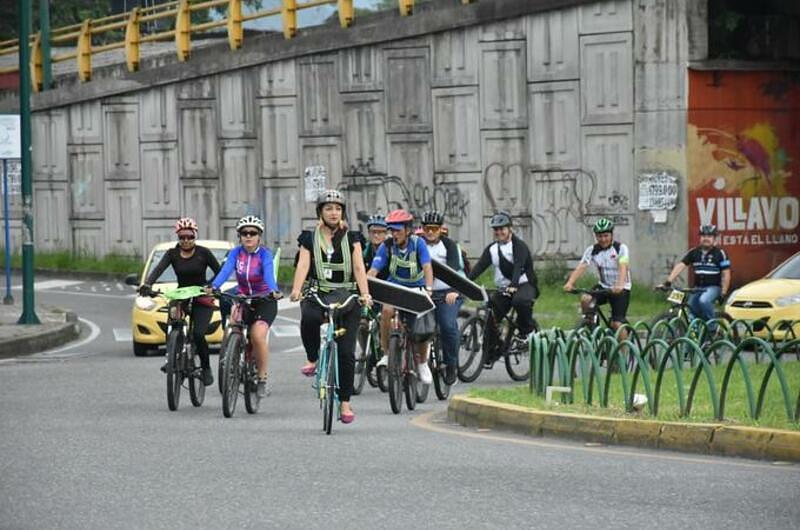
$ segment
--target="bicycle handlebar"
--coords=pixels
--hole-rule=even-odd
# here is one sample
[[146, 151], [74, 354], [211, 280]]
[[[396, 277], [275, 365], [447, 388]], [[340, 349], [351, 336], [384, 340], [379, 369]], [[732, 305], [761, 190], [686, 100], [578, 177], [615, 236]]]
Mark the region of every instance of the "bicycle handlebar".
[[589, 289], [575, 288], [568, 292], [572, 294], [579, 295], [586, 294], [590, 296], [595, 297], [599, 295], [608, 294], [614, 294], [612, 290], [608, 289]]
[[692, 293], [701, 292], [705, 290], [705, 288], [691, 287], [693, 288], [681, 288], [672, 286], [658, 285], [654, 287], [654, 290], [664, 292], [670, 292], [674, 290], [689, 294]]
[[322, 301], [316, 292], [312, 293], [307, 296], [313, 299], [324, 309], [331, 311], [335, 311], [347, 307], [355, 300], [359, 299], [359, 294], [351, 294], [345, 301], [341, 303], [335, 302], [331, 304], [327, 304]]
[[244, 302], [261, 299], [268, 300], [277, 300], [282, 297], [277, 297], [275, 291], [271, 291], [265, 295], [246, 295], [232, 294], [224, 292], [216, 292], [212, 294], [217, 298], [228, 298], [234, 301], [239, 302]]

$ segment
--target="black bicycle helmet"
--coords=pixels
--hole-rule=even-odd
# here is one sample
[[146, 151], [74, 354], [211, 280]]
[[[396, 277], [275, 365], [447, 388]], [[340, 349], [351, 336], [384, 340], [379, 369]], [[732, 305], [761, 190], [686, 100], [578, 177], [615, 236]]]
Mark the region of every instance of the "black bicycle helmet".
[[506, 212], [499, 212], [494, 214], [490, 220], [490, 227], [493, 228], [509, 227], [512, 226], [512, 220], [510, 215]]
[[706, 224], [708, 225], [704, 225], [700, 226], [699, 233], [701, 235], [705, 235], [716, 236], [718, 232], [716, 225]]
[[431, 225], [440, 226], [444, 224], [444, 217], [442, 213], [438, 211], [432, 210], [424, 212], [422, 219], [422, 225]]

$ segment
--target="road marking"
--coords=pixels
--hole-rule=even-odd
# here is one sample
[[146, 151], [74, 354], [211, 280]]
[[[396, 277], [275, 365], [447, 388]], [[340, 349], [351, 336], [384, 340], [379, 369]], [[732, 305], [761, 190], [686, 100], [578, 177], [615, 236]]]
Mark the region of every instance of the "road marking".
[[304, 352], [305, 350], [304, 346], [301, 345], [287, 350], [283, 350], [280, 352], [285, 353], [295, 353]]
[[129, 294], [125, 295], [121, 294], [110, 294], [100, 293], [92, 292], [94, 293], [87, 292], [50, 290], [47, 295], [54, 294], [59, 294], [73, 296], [82, 296], [103, 298], [122, 299], [133, 299], [137, 296], [134, 294]]
[[278, 338], [295, 337], [300, 337], [301, 335], [300, 330], [298, 326], [278, 325], [273, 325], [271, 329], [274, 336]]
[[295, 302], [292, 301], [287, 298], [283, 298], [278, 301], [278, 310], [281, 311], [286, 309], [290, 309], [294, 308], [299, 307], [300, 303], [299, 301]]
[[47, 356], [87, 345], [96, 339], [99, 335], [101, 331], [100, 327], [93, 322], [87, 319], [78, 317], [80, 318], [78, 320], [87, 325], [90, 329], [90, 333], [88, 337], [81, 341], [74, 344], [69, 344], [61, 347], [36, 354], [35, 355]]
[[132, 332], [131, 328], [113, 328], [113, 334], [116, 342], [128, 342], [132, 341]]
[[280, 319], [284, 321], [292, 323], [298, 325], [301, 323], [299, 319], [296, 319], [280, 315], [276, 315], [276, 319]]
[[713, 459], [702, 457], [678, 456], [670, 454], [661, 454], [644, 450], [637, 452], [626, 450], [625, 446], [603, 447], [588, 447], [581, 445], [570, 445], [566, 442], [562, 444], [555, 442], [549, 442], [538, 439], [518, 438], [502, 435], [462, 430], [458, 429], [461, 425], [453, 425], [457, 428], [434, 425], [430, 418], [438, 412], [432, 411], [415, 417], [410, 420], [411, 425], [436, 433], [486, 440], [554, 449], [598, 453], [608, 455], [615, 455], [627, 458], [634, 457], [675, 461], [696, 464], [710, 464], [787, 471], [800, 472], [800, 466], [785, 467], [777, 466], [767, 463], [748, 462], [720, 457]]
[[[53, 280], [47, 280], [34, 283], [34, 289], [39, 290], [60, 289], [62, 288], [74, 286], [85, 283], [86, 282], [74, 280]], [[21, 285], [16, 285], [11, 288], [14, 290], [20, 290], [24, 287]]]

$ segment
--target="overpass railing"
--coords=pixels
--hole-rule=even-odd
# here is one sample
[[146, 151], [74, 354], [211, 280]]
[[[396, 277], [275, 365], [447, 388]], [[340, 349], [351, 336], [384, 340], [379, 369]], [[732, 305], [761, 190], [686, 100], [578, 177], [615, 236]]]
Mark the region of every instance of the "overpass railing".
[[[76, 60], [78, 78], [84, 83], [92, 79], [92, 60], [95, 55], [124, 48], [128, 70], [132, 72], [139, 70], [141, 45], [149, 43], [174, 41], [176, 53], [180, 62], [189, 61], [192, 47], [192, 35], [220, 28], [226, 28], [229, 45], [232, 51], [241, 48], [244, 40], [243, 24], [249, 21], [272, 17], [281, 17], [283, 34], [286, 39], [292, 39], [298, 32], [297, 13], [302, 10], [332, 4], [336, 5], [341, 28], [349, 28], [356, 18], [352, 0], [281, 0], [280, 7], [259, 10], [252, 13], [243, 13], [242, 0], [211, 0], [201, 1], [177, 0], [96, 19], [87, 19], [80, 23], [53, 29], [49, 41], [50, 45], [60, 47], [74, 47], [71, 51], [51, 55], [51, 63]], [[49, 50], [49, 46], [43, 46], [42, 35], [39, 31], [30, 38], [32, 90], [39, 92], [43, 87], [43, 49]], [[19, 40], [0, 41], [0, 56], [13, 54], [19, 51]], [[211, 10], [219, 10], [225, 7], [224, 16], [203, 22], [193, 22], [193, 13], [209, 14]], [[396, 0], [401, 16], [408, 16], [414, 13], [415, 0]], [[154, 23], [158, 21], [166, 27], [160, 31], [142, 32], [143, 24]], [[0, 68], [0, 74], [18, 71], [18, 66]], [[460, 0], [462, 4], [469, 4], [476, 0]]]

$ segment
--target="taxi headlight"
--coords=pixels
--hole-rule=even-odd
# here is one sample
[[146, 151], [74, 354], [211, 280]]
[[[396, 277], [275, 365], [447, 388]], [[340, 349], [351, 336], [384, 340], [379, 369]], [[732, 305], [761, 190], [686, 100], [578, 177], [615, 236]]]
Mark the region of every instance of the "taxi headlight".
[[152, 311], [156, 308], [157, 304], [153, 299], [149, 297], [145, 297], [137, 296], [134, 303], [137, 308], [144, 311]]
[[797, 293], [790, 295], [779, 298], [775, 300], [775, 304], [779, 307], [784, 307], [797, 304], [800, 304], [800, 293]]

